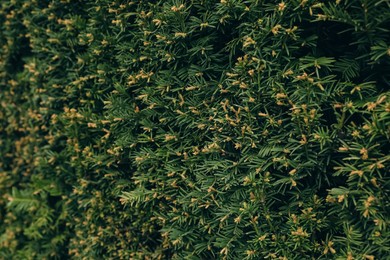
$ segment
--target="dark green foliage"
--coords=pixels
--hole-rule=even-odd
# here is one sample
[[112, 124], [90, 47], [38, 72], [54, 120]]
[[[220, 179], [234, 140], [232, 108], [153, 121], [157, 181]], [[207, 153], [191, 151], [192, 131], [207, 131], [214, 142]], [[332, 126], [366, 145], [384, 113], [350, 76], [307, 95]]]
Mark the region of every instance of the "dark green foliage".
[[2, 0], [0, 9], [0, 259], [221, 259], [386, 259], [390, 254], [389, 212], [390, 130], [390, 1], [319, 1], [309, 0], [280, 2], [251, 0], [133, 1], [46, 1]]

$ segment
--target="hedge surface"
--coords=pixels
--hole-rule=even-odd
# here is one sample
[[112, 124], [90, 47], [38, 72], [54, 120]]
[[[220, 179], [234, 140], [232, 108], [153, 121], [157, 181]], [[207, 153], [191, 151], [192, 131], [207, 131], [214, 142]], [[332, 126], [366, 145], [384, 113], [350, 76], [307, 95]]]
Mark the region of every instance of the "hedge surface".
[[264, 0], [118, 1], [96, 0], [1, 0], [0, 8], [0, 259], [349, 259], [387, 259], [390, 254], [389, 210], [390, 168], [390, 2], [386, 0], [338, 0], [334, 1], [302, 0], [270, 1]]

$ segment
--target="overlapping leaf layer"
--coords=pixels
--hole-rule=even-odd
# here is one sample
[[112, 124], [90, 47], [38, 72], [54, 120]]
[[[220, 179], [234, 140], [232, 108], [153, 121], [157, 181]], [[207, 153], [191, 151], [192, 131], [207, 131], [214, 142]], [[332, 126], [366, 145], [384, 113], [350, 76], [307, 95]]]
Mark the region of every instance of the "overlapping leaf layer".
[[288, 0], [279, 2], [263, 0], [182, 0], [150, 1], [1, 0], [0, 8], [0, 259], [354, 259], [384, 259], [390, 255], [389, 210], [390, 132], [390, 2], [369, 0], [353, 1]]

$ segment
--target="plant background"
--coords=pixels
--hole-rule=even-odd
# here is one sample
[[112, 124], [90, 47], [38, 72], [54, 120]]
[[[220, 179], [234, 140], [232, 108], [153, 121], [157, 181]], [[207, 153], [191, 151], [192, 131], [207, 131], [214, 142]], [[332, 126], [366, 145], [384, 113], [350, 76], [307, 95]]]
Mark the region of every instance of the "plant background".
[[342, 1], [292, 0], [285, 1], [235, 0], [148, 1], [2, 0], [0, 7], [0, 258], [5, 259], [172, 259], [386, 259], [389, 255], [389, 173], [390, 105], [389, 97], [390, 67], [390, 1]]

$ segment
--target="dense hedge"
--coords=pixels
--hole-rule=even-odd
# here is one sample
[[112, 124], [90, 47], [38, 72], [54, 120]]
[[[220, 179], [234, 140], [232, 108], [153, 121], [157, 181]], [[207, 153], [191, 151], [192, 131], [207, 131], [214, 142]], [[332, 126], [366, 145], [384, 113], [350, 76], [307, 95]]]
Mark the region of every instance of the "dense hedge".
[[330, 1], [308, 0], [265, 1], [259, 0], [191, 0], [143, 1], [1, 0], [0, 8], [0, 259], [229, 259], [386, 259], [390, 254], [389, 210], [390, 168], [390, 2], [385, 0], [344, 0]]

